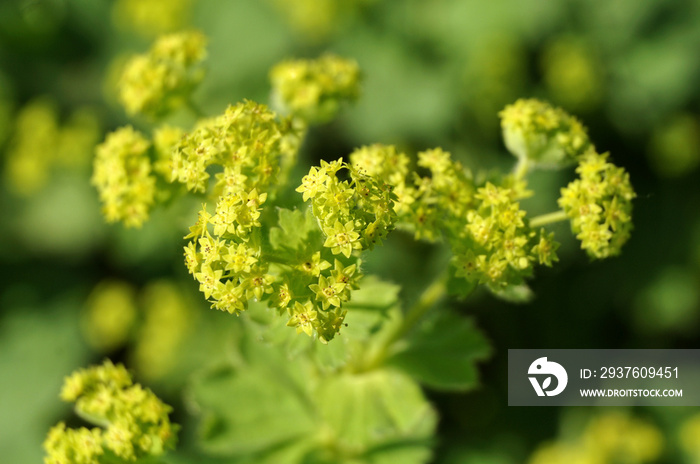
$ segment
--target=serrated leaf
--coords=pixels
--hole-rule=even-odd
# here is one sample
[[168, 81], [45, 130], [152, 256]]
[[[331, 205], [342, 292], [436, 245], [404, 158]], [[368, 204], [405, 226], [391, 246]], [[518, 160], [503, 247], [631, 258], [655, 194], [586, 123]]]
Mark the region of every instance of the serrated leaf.
[[[340, 371], [320, 377], [313, 359], [302, 356], [294, 362], [288, 360], [282, 348], [263, 344], [258, 340], [242, 340], [240, 350], [240, 362], [224, 364], [208, 370], [195, 381], [191, 390], [192, 404], [201, 411], [200, 442], [203, 450], [210, 454], [233, 457], [237, 462], [274, 463], [388, 463], [397, 459], [408, 464], [426, 462], [431, 454], [430, 446], [438, 418], [417, 383], [398, 371], [384, 369], [355, 374]], [[332, 446], [318, 441], [320, 435], [335, 442]]]
[[279, 216], [278, 227], [274, 227], [270, 229], [269, 238], [270, 245], [277, 251], [289, 254], [293, 256], [298, 256], [302, 254], [304, 250], [313, 250], [320, 249], [322, 245], [322, 235], [319, 229], [315, 218], [312, 214], [310, 208], [305, 210], [299, 210], [279, 209]]
[[472, 321], [450, 312], [440, 312], [434, 317], [426, 321], [413, 333], [407, 338], [405, 347], [391, 357], [388, 362], [404, 371], [418, 381], [430, 387], [441, 390], [464, 391], [473, 388], [478, 383], [478, 373], [475, 361], [486, 358], [490, 353], [490, 345], [482, 333], [477, 329]]
[[[200, 433], [202, 445], [208, 452], [218, 454], [248, 454], [275, 447], [308, 434], [314, 429], [314, 424], [307, 408], [294, 393], [283, 385], [275, 383], [266, 373], [258, 369], [242, 370], [232, 370], [213, 372], [203, 378], [196, 388], [195, 396], [200, 407], [207, 411], [205, 424]], [[292, 417], [295, 424], [289, 424]]]
[[447, 288], [448, 294], [456, 297], [461, 300], [465, 299], [468, 296], [474, 291], [477, 286], [477, 281], [470, 282], [465, 279], [461, 277], [456, 277], [453, 272], [451, 272], [447, 282]]
[[429, 444], [436, 426], [436, 413], [426, 400], [418, 384], [400, 372], [388, 369], [382, 369], [359, 374], [342, 374], [330, 377], [323, 381], [316, 394], [320, 412], [325, 421], [333, 430], [341, 448], [351, 450], [356, 454], [366, 454], [368, 462], [389, 462], [378, 459], [385, 453], [399, 455], [405, 458], [413, 456], [411, 460], [401, 460], [400, 462], [412, 463], [425, 462], [430, 454]]
[[200, 440], [202, 448], [209, 453], [223, 455], [249, 455], [279, 447], [311, 435], [317, 427], [309, 401], [307, 388], [312, 381], [304, 363], [290, 363], [282, 352], [262, 343], [244, 338], [239, 349], [240, 362], [211, 368], [194, 379], [191, 390], [191, 398], [202, 412], [203, 419], [200, 429]]

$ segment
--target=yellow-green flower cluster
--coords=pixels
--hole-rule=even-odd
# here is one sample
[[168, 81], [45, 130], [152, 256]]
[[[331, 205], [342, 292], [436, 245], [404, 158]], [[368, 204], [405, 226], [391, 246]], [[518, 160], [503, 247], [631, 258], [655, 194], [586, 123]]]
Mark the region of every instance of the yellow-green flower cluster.
[[135, 130], [130, 125], [119, 129], [109, 134], [103, 143], [97, 146], [92, 182], [98, 190], [103, 206], [103, 212], [108, 222], [122, 221], [127, 227], [140, 227], [147, 218], [154, 201], [156, 179], [151, 172], [151, 164], [148, 154], [150, 143], [142, 134]]
[[90, 154], [99, 136], [99, 125], [95, 116], [90, 110], [84, 108], [76, 111], [62, 126], [59, 122], [58, 111], [53, 101], [44, 98], [32, 101], [23, 108], [16, 117], [14, 133], [7, 152], [7, 165], [5, 174], [9, 188], [16, 194], [28, 196], [37, 192], [47, 183], [53, 169], [60, 166], [78, 169], [88, 165]]
[[541, 445], [529, 458], [528, 464], [613, 464], [622, 462], [632, 464], [640, 464], [657, 461], [663, 448], [663, 436], [657, 428], [646, 422], [619, 412], [613, 412], [595, 417], [589, 421], [582, 433], [571, 438]]
[[216, 175], [213, 190], [217, 196], [215, 212], [211, 214], [204, 206], [196, 223], [187, 237], [192, 239], [185, 249], [185, 259], [188, 270], [200, 284], [200, 289], [211, 302], [214, 308], [235, 314], [246, 309], [249, 299], [262, 300], [270, 297], [275, 279], [269, 272], [269, 263], [260, 259], [262, 251], [261, 224], [262, 205], [268, 200], [269, 190], [276, 182], [281, 162], [296, 154], [286, 151], [287, 145], [282, 143], [287, 129], [266, 106], [251, 102], [245, 102], [228, 108], [224, 115], [201, 123], [197, 129], [183, 138], [173, 150], [172, 179], [185, 184], [189, 190], [205, 192], [209, 183], [209, 166], [218, 165], [224, 170]]
[[133, 382], [129, 374], [123, 366], [106, 361], [103, 365], [77, 371], [66, 378], [61, 394], [63, 400], [76, 403], [76, 412], [88, 421], [104, 427], [69, 429], [61, 422], [50, 430], [44, 444], [46, 464], [61, 464], [68, 463], [97, 464], [104, 461], [100, 457], [112, 455], [125, 461], [135, 461], [142, 458], [159, 456], [175, 446], [177, 426], [171, 424], [168, 415], [172, 410], [150, 391]]
[[340, 330], [347, 312], [341, 305], [350, 299], [352, 289], [357, 289], [357, 281], [363, 276], [358, 270], [359, 259], [350, 264], [334, 258], [334, 265], [322, 258], [322, 251], [316, 251], [309, 257], [304, 257], [296, 262], [292, 261], [280, 267], [279, 283], [275, 283], [271, 303], [280, 313], [289, 316], [287, 326], [296, 328], [297, 333], [305, 332], [309, 337], [315, 334], [322, 343], [328, 343]]
[[351, 165], [359, 172], [374, 178], [391, 186], [394, 196], [394, 209], [399, 217], [409, 212], [410, 205], [414, 200], [414, 192], [407, 184], [406, 180], [409, 174], [409, 157], [403, 153], [397, 152], [396, 147], [392, 145], [375, 144], [370, 146], [363, 146], [353, 151], [350, 156]]
[[[231, 196], [247, 194], [255, 187], [259, 192], [265, 190], [276, 181], [281, 163], [296, 155], [283, 142], [288, 129], [287, 125], [277, 119], [275, 114], [264, 105], [249, 101], [227, 107], [224, 115], [201, 121], [196, 129], [181, 139], [172, 151], [171, 181], [177, 181], [186, 185], [187, 189], [196, 192], [205, 192], [208, 188], [210, 175], [207, 169], [213, 165], [223, 166], [223, 172], [216, 174], [215, 192], [223, 197], [230, 197], [220, 206], [216, 206], [218, 211], [233, 200]], [[224, 219], [222, 215], [218, 219]]]
[[[289, 319], [287, 325], [296, 328], [297, 333], [304, 332], [311, 337], [315, 331], [321, 343], [327, 343], [339, 332], [343, 324], [347, 311], [342, 308], [342, 304], [350, 299], [351, 291], [357, 288], [357, 282], [362, 276], [358, 270], [358, 262], [348, 265], [335, 258], [333, 269], [330, 271], [331, 264], [320, 257], [321, 253], [317, 251], [310, 261], [303, 263], [300, 270], [307, 275], [291, 274], [285, 275], [285, 284], [280, 287], [279, 295], [276, 299], [280, 313], [286, 309]], [[305, 289], [299, 285], [304, 283]]]
[[479, 189], [473, 197], [478, 200], [477, 206], [467, 213], [464, 240], [455, 247], [455, 255], [453, 262], [456, 267], [456, 275], [463, 277], [468, 281], [486, 284], [494, 290], [502, 289], [509, 285], [517, 285], [522, 283], [523, 278], [531, 275], [533, 263], [550, 265], [557, 260], [555, 252], [557, 246], [552, 236], [541, 230], [539, 235], [529, 227], [525, 218], [525, 211], [520, 209], [516, 190], [488, 183]]
[[377, 144], [367, 147], [362, 147], [351, 154], [352, 165], [361, 172], [365, 172], [390, 185], [395, 196], [394, 208], [400, 225], [414, 232], [415, 238], [433, 241], [445, 236], [450, 240], [459, 238], [468, 211], [473, 208], [474, 185], [470, 173], [459, 163], [452, 160], [450, 153], [438, 148], [428, 150], [418, 153], [417, 167], [428, 170], [429, 176], [420, 176], [410, 169], [408, 156], [402, 153], [397, 153], [395, 147]]
[[178, 30], [185, 26], [191, 15], [193, 0], [118, 0], [113, 7], [113, 19], [121, 28], [134, 30], [143, 37], [149, 37]]
[[173, 149], [180, 141], [184, 135], [184, 131], [177, 127], [166, 125], [162, 125], [155, 129], [153, 133], [153, 147], [155, 151], [155, 160], [153, 163], [153, 171], [164, 179], [170, 181], [173, 174]]
[[267, 194], [258, 192], [254, 189], [247, 194], [222, 196], [219, 201], [216, 214], [212, 215], [204, 208], [199, 214], [198, 222], [191, 229], [191, 234], [186, 237], [192, 239], [185, 248], [185, 260], [188, 270], [199, 283], [199, 289], [212, 304], [214, 308], [236, 314], [246, 309], [249, 298], [259, 300], [273, 292], [273, 278], [268, 272], [268, 263], [259, 259], [261, 254], [259, 218], [262, 204], [266, 200]]
[[562, 189], [559, 204], [570, 219], [573, 231], [581, 242], [581, 247], [586, 250], [591, 257], [600, 259], [619, 254], [624, 243], [628, 240], [632, 227], [631, 217], [632, 209], [632, 199], [636, 196], [625, 170], [607, 161], [608, 154], [599, 154], [591, 147], [580, 159], [576, 172], [579, 174], [579, 178], [571, 182], [567, 187]]
[[334, 117], [343, 103], [357, 98], [360, 92], [360, 73], [357, 62], [328, 54], [314, 60], [295, 60], [285, 61], [277, 65], [271, 70], [270, 75], [272, 86], [272, 99], [281, 112], [300, 118], [309, 123], [326, 122]]
[[398, 153], [395, 147], [377, 144], [355, 150], [350, 157], [353, 166], [358, 170], [374, 177], [390, 185], [395, 196], [394, 209], [401, 224], [414, 232], [416, 239], [436, 240], [441, 237], [443, 230], [463, 224], [466, 213], [472, 203], [473, 187], [469, 172], [458, 163], [451, 160], [450, 154], [439, 148], [428, 150], [418, 154], [418, 166], [429, 170], [430, 176], [421, 177], [410, 170], [408, 157], [403, 153]]
[[152, 117], [159, 117], [187, 103], [192, 92], [205, 75], [201, 64], [206, 55], [206, 38], [198, 31], [188, 31], [162, 36], [155, 42], [148, 53], [134, 56], [126, 64], [118, 84], [120, 101], [130, 115], [139, 113]]
[[350, 293], [361, 276], [357, 270], [357, 263], [347, 264], [335, 258], [333, 267], [321, 254], [331, 255], [330, 251], [296, 250], [293, 257], [285, 259], [264, 253], [259, 222], [249, 234], [242, 234], [249, 240], [242, 240], [234, 223], [233, 232], [224, 231], [221, 236], [209, 231], [216, 230], [217, 225], [211, 222], [213, 217], [204, 209], [200, 213], [198, 223], [191, 228], [193, 240], [185, 249], [186, 266], [200, 284], [200, 289], [211, 302], [213, 308], [236, 314], [247, 309], [248, 301], [267, 301], [268, 305], [289, 316], [288, 325], [310, 336], [317, 334], [319, 340], [325, 343], [332, 339], [341, 328], [346, 312], [340, 306], [350, 298]]
[[530, 163], [543, 167], [556, 167], [572, 163], [590, 147], [590, 140], [584, 127], [579, 121], [559, 108], [555, 108], [544, 102], [534, 99], [521, 99], [506, 107], [499, 113], [503, 134], [504, 142], [508, 150], [524, 163]]
[[508, 285], [517, 285], [530, 274], [534, 263], [550, 265], [557, 260], [555, 252], [557, 247], [552, 234], [546, 234], [542, 229], [539, 234], [529, 227], [517, 200], [529, 195], [523, 180], [505, 177], [499, 187], [489, 182], [477, 190], [469, 172], [459, 163], [451, 159], [451, 155], [439, 148], [427, 150], [418, 154], [417, 166], [429, 170], [428, 177], [409, 172], [409, 158], [392, 147], [376, 145], [356, 150], [351, 156], [353, 167], [391, 185], [396, 196], [394, 207], [401, 224], [414, 232], [416, 239], [435, 240], [445, 238], [452, 249], [456, 275], [469, 281], [486, 284], [496, 291]]
[[459, 163], [452, 160], [450, 153], [444, 151], [440, 148], [435, 148], [418, 153], [418, 166], [427, 169], [430, 175], [422, 177], [415, 175], [413, 181], [414, 199], [408, 220], [415, 227], [417, 239], [435, 240], [444, 234], [452, 244], [455, 239], [459, 239], [461, 229], [465, 223], [467, 213], [473, 208], [474, 200], [474, 186], [470, 172]]
[[[315, 329], [322, 341], [329, 341], [340, 328], [345, 315], [341, 304], [350, 299], [350, 293], [361, 276], [357, 270], [356, 252], [371, 249], [382, 241], [394, 227], [396, 216], [393, 206], [394, 198], [391, 186], [375, 177], [339, 160], [329, 163], [322, 160], [320, 166], [312, 167], [297, 189], [303, 196], [303, 201], [311, 201], [312, 211], [324, 236], [323, 247], [334, 256], [334, 268], [330, 271], [331, 263], [321, 258], [321, 252], [316, 252], [310, 261], [303, 264], [302, 270], [316, 279], [308, 288], [313, 292], [311, 301], [304, 302], [298, 301], [288, 308], [291, 317], [288, 325], [294, 326], [310, 335]], [[337, 174], [341, 171], [347, 171], [348, 179], [342, 181]], [[355, 263], [350, 264], [344, 263], [339, 255]]]
[[[366, 250], [381, 242], [394, 227], [396, 216], [393, 206], [394, 201], [391, 185], [361, 171], [339, 160], [328, 163], [322, 160], [320, 167], [312, 167], [307, 175], [303, 177], [302, 184], [296, 190], [303, 194], [304, 201], [311, 200], [312, 210], [326, 238], [324, 246], [330, 248], [334, 255], [342, 254], [348, 259], [354, 250]], [[341, 181], [336, 174], [342, 169], [348, 171], [350, 179]]]

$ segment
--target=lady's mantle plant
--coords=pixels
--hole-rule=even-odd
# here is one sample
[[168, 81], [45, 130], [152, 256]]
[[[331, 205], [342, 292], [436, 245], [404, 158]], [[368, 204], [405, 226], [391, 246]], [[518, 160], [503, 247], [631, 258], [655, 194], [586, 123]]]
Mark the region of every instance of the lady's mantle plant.
[[66, 378], [60, 397], [65, 401], [75, 402], [75, 409], [78, 415], [99, 427], [72, 429], [62, 422], [51, 429], [44, 444], [47, 454], [45, 460], [47, 464], [120, 462], [138, 461], [161, 455], [168, 449], [173, 448], [176, 440], [177, 426], [171, 424], [168, 415], [172, 409], [159, 400], [151, 391], [133, 383], [130, 375], [123, 366], [106, 361], [103, 365], [76, 372]]
[[[360, 75], [356, 62], [327, 54], [318, 60], [283, 61], [271, 71], [273, 109], [250, 100], [229, 106], [220, 116], [202, 117], [192, 129], [156, 126], [150, 138], [130, 127], [116, 129], [97, 149], [93, 181], [100, 194], [106, 219], [139, 227], [160, 203], [176, 201], [185, 194], [201, 198], [201, 211], [186, 237], [185, 265], [212, 308], [243, 316], [234, 330], [232, 355], [195, 378], [190, 392], [201, 416], [199, 440], [207, 453], [248, 458], [253, 462], [426, 462], [437, 417], [417, 385], [461, 391], [474, 387], [476, 377], [475, 361], [488, 355], [489, 345], [470, 321], [438, 305], [450, 288], [464, 296], [480, 284], [499, 296], [512, 299], [522, 294], [537, 265], [553, 266], [558, 245], [547, 224], [568, 219], [581, 245], [593, 259], [617, 255], [630, 234], [633, 192], [627, 173], [597, 151], [579, 120], [538, 100], [519, 100], [499, 113], [506, 147], [519, 160], [511, 173], [487, 176], [473, 173], [440, 147], [418, 153], [416, 160], [391, 145], [360, 146], [345, 159], [330, 160], [311, 167], [296, 186], [289, 178], [310, 124], [331, 120], [343, 105], [360, 94]], [[190, 95], [200, 79], [205, 40], [199, 33], [189, 32], [159, 38], [148, 54], [136, 57], [126, 65], [120, 94], [127, 111], [155, 118], [181, 107], [194, 108]], [[405, 312], [399, 307], [397, 287], [363, 274], [361, 259], [398, 228], [420, 240], [445, 243], [451, 251], [450, 264]], [[530, 218], [520, 202], [531, 195], [526, 178], [533, 169], [566, 167], [575, 164], [579, 178], [560, 191], [559, 211]], [[289, 210], [289, 196], [297, 194], [297, 207]]]

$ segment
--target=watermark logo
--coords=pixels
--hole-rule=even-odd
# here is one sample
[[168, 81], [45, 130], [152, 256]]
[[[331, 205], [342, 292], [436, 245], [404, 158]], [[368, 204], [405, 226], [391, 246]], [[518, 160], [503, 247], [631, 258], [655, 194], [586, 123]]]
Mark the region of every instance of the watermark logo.
[[[561, 393], [566, 387], [568, 380], [568, 376], [566, 371], [563, 366], [555, 362], [547, 360], [547, 357], [542, 357], [535, 360], [530, 366], [528, 370], [529, 379], [538, 396], [555, 396]], [[552, 382], [552, 377], [556, 378], [556, 388], [550, 389]], [[540, 385], [539, 378], [543, 379]]]

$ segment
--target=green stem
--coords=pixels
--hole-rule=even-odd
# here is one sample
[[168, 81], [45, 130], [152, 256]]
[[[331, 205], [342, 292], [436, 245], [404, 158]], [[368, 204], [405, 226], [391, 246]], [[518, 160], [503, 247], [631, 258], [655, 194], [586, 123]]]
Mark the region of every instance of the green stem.
[[515, 179], [519, 180], [524, 178], [527, 174], [529, 170], [530, 164], [526, 158], [522, 156], [518, 161], [514, 169], [514, 175]]
[[416, 303], [405, 315], [403, 322], [387, 341], [389, 345], [400, 339], [408, 333], [424, 315], [430, 309], [440, 300], [446, 295], [447, 285], [447, 273], [443, 273], [436, 278], [423, 292]]
[[564, 211], [556, 211], [554, 212], [545, 214], [537, 216], [531, 219], [529, 223], [530, 227], [534, 228], [562, 221], [568, 220], [568, 217]]
[[384, 336], [382, 341], [369, 350], [361, 366], [360, 370], [367, 371], [377, 368], [390, 356], [391, 351], [395, 344], [411, 331], [418, 322], [420, 321], [427, 311], [434, 307], [436, 303], [446, 295], [447, 289], [447, 273], [445, 272], [437, 277], [422, 293], [417, 301], [404, 316], [403, 321]]

